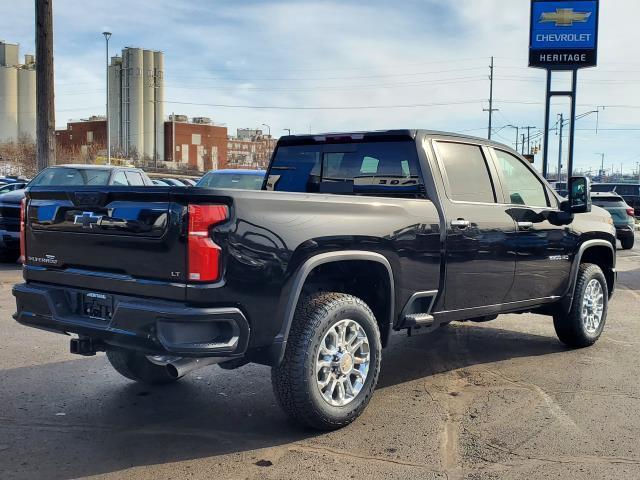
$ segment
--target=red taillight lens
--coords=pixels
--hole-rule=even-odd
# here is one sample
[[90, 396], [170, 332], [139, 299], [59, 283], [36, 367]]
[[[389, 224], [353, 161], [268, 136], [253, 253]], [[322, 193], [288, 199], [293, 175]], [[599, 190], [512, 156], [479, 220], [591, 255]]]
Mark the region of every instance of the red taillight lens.
[[25, 263], [26, 256], [25, 233], [26, 211], [26, 198], [23, 198], [21, 202], [20, 221], [20, 256], [19, 263]]
[[192, 281], [208, 282], [217, 281], [220, 276], [220, 258], [221, 248], [213, 242], [209, 235], [209, 228], [226, 220], [229, 216], [228, 206], [222, 205], [189, 205], [188, 209], [189, 217], [188, 242], [188, 279]]
[[635, 213], [634, 208], [629, 208], [626, 210], [628, 215], [632, 217], [636, 216], [635, 215]]

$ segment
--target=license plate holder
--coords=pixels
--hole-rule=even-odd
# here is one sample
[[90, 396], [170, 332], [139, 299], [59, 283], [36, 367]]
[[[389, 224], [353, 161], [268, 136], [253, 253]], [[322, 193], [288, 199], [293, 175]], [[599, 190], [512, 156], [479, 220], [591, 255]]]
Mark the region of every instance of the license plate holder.
[[111, 295], [94, 292], [90, 292], [81, 294], [81, 314], [90, 318], [103, 321], [110, 321], [113, 313], [113, 298]]

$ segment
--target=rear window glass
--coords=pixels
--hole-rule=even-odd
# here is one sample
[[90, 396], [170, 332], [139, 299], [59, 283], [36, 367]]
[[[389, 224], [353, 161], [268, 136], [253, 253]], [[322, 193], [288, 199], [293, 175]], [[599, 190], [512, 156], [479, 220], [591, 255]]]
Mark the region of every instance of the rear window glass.
[[626, 207], [626, 204], [623, 199], [616, 197], [592, 197], [592, 203], [598, 206], [611, 208], [614, 207]]
[[236, 174], [224, 173], [208, 172], [196, 185], [197, 187], [214, 188], [227, 188], [238, 189], [257, 190], [261, 189], [264, 178], [262, 174]]
[[51, 167], [42, 171], [31, 183], [32, 186], [72, 186], [95, 185], [107, 185], [109, 181], [111, 170], [105, 169], [88, 169], [64, 167]]
[[398, 141], [396, 142], [373, 142], [282, 146], [277, 149], [267, 180], [267, 189], [277, 191], [345, 194], [419, 198], [426, 197], [414, 141]]

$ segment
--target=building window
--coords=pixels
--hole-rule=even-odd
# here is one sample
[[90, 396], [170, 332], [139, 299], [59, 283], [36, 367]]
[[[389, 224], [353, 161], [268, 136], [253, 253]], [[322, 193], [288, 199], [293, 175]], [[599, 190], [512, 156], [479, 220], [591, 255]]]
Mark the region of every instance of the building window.
[[194, 145], [200, 145], [201, 143], [201, 135], [199, 134], [192, 134], [192, 139], [191, 143]]
[[89, 144], [93, 143], [93, 139], [94, 139], [93, 135], [93, 131], [87, 131], [87, 143]]

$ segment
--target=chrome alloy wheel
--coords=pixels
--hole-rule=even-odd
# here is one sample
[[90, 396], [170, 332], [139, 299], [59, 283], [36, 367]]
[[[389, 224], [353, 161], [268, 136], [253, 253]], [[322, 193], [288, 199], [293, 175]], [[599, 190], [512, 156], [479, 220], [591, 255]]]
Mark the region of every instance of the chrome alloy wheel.
[[366, 331], [355, 321], [346, 318], [333, 325], [325, 335], [320, 344], [315, 366], [317, 386], [322, 396], [327, 403], [333, 406], [343, 406], [348, 404], [356, 398], [365, 383], [370, 365], [370, 346]]
[[595, 333], [598, 329], [602, 321], [604, 305], [604, 293], [601, 283], [596, 279], [590, 280], [585, 289], [582, 301], [582, 306], [581, 315], [586, 331], [591, 334]]

